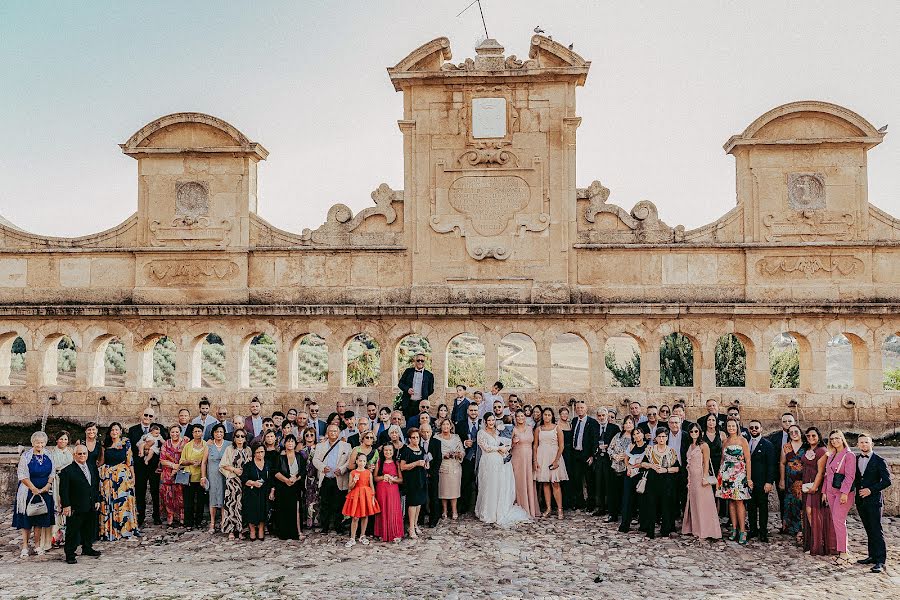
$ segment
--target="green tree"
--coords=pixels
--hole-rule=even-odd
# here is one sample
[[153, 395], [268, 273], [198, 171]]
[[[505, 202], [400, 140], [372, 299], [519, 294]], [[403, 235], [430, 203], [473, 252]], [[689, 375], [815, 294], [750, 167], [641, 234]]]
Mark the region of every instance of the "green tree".
[[693, 387], [693, 348], [689, 339], [680, 333], [675, 332], [665, 337], [660, 346], [660, 385], [668, 387]]
[[889, 390], [900, 390], [900, 367], [888, 370], [884, 374], [884, 379], [883, 388]]
[[607, 369], [612, 373], [614, 380], [613, 387], [640, 387], [640, 368], [641, 360], [639, 350], [633, 349], [632, 357], [623, 365], [619, 365], [616, 359], [615, 353], [611, 350], [607, 350], [604, 357]]
[[745, 387], [746, 375], [746, 348], [734, 334], [728, 334], [718, 339], [715, 350], [715, 374], [717, 387]]
[[175, 385], [175, 368], [176, 346], [169, 338], [163, 337], [153, 346], [153, 386], [160, 388], [173, 388]]
[[791, 345], [787, 347], [771, 347], [769, 354], [770, 376], [770, 388], [775, 389], [786, 389], [799, 388], [799, 350], [796, 345]]

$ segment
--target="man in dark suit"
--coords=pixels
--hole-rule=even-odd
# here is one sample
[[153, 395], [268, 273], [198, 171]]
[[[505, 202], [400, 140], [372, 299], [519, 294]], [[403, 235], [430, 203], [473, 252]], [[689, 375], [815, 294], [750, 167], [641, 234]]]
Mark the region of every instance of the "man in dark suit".
[[[789, 441], [788, 434], [789, 428], [795, 424], [795, 419], [792, 413], [788, 412], [781, 415], [781, 428], [765, 437], [771, 442], [780, 461], [781, 450]], [[776, 490], [779, 500], [779, 510], [783, 510], [784, 502], [786, 491], [782, 489], [780, 480], [776, 486]], [[785, 532], [782, 525], [781, 533]]]
[[412, 416], [406, 419], [406, 430], [413, 427], [420, 428], [422, 414], [426, 413], [430, 415], [430, 401], [427, 399], [422, 399], [418, 404], [418, 412]]
[[601, 406], [596, 412], [598, 427], [597, 443], [591, 460], [591, 464], [594, 474], [594, 482], [596, 503], [594, 516], [600, 516], [607, 513], [607, 499], [610, 494], [609, 486], [613, 481], [611, 465], [611, 461], [607, 451], [610, 441], [620, 430], [619, 426], [609, 421], [609, 412], [607, 408]]
[[467, 512], [474, 507], [475, 478], [476, 468], [477, 434], [479, 430], [478, 414], [480, 409], [476, 403], [470, 403], [467, 408], [467, 417], [456, 424], [456, 432], [462, 441], [465, 453], [461, 468], [461, 495], [458, 502], [458, 510], [460, 514]]
[[[738, 406], [730, 406], [727, 411], [727, 419], [733, 419], [737, 421], [739, 426], [741, 436], [745, 438], [750, 443], [751, 436], [748, 428], [744, 427], [741, 422], [741, 417], [740, 410]], [[761, 434], [761, 428], [760, 430], [760, 436]]]
[[[569, 470], [570, 486], [573, 496], [573, 506], [576, 510], [581, 509], [593, 510], [596, 504], [596, 492], [594, 488], [594, 479], [589, 460], [597, 446], [599, 429], [597, 421], [588, 415], [585, 400], [579, 400], [574, 404], [575, 416], [572, 421], [573, 440], [572, 459], [573, 465]], [[587, 489], [587, 501], [585, 501], [585, 485]]]
[[440, 441], [433, 436], [433, 431], [430, 424], [424, 423], [419, 429], [420, 434], [421, 446], [431, 458], [427, 460], [427, 481], [428, 501], [426, 506], [427, 510], [427, 522], [422, 516], [422, 522], [431, 528], [435, 527], [439, 522], [442, 512], [441, 502], [438, 496], [439, 472], [442, 460], [442, 453]]
[[655, 440], [657, 429], [660, 428], [667, 429], [668, 425], [667, 422], [659, 420], [659, 413], [657, 405], [648, 405], [646, 414], [647, 420], [638, 424], [638, 427], [644, 431], [646, 440], [651, 440], [647, 442], [652, 444]]
[[672, 479], [672, 487], [676, 502], [675, 511], [676, 519], [680, 519], [683, 514], [687, 499], [687, 475], [686, 458], [691, 439], [678, 415], [674, 414], [668, 418], [667, 425], [669, 432], [667, 444], [675, 453], [678, 459], [679, 470]]
[[868, 557], [856, 561], [861, 564], [872, 564], [871, 572], [878, 573], [883, 572], [887, 556], [886, 545], [881, 522], [883, 510], [883, 490], [891, 486], [890, 472], [883, 458], [874, 453], [871, 435], [864, 434], [859, 436], [857, 443], [860, 453], [857, 460], [857, 471], [853, 487], [857, 490], [856, 507], [867, 534]]
[[407, 420], [417, 413], [417, 409], [421, 400], [427, 400], [434, 392], [434, 375], [425, 368], [425, 355], [420, 353], [414, 356], [414, 366], [406, 368], [399, 381], [398, 386], [402, 394], [400, 406]]
[[725, 431], [725, 427], [727, 420], [727, 415], [719, 413], [719, 409], [717, 400], [710, 398], [706, 403], [707, 414], [702, 416], [697, 420], [702, 432], [706, 431], [707, 421], [710, 418], [716, 418], [718, 425], [718, 429], [721, 431]]
[[318, 402], [313, 402], [309, 404], [308, 411], [309, 415], [308, 426], [313, 427], [316, 432], [317, 438], [317, 444], [320, 439], [325, 437], [326, 427], [325, 420], [320, 418], [320, 408]]
[[128, 429], [127, 436], [130, 441], [134, 458], [133, 462], [135, 475], [135, 491], [138, 516], [138, 526], [143, 527], [146, 516], [146, 494], [149, 486], [153, 511], [153, 524], [161, 525], [159, 497], [160, 475], [156, 472], [159, 464], [159, 454], [154, 454], [149, 463], [145, 463], [143, 459], [137, 457], [138, 451], [137, 444], [144, 435], [149, 432], [150, 426], [155, 424], [159, 426], [162, 438], [167, 438], [167, 433], [164, 427], [154, 422], [155, 414], [153, 407], [147, 407], [143, 412], [140, 422]]
[[751, 477], [752, 485], [751, 496], [748, 505], [749, 530], [748, 537], [758, 537], [761, 542], [768, 542], [769, 493], [774, 489], [779, 470], [778, 463], [779, 454], [776, 454], [775, 449], [770, 441], [762, 435], [762, 427], [761, 422], [755, 419], [749, 422]]
[[73, 452], [74, 461], [60, 472], [60, 502], [63, 514], [66, 518], [66, 535], [64, 550], [67, 564], [76, 564], [76, 550], [80, 544], [83, 555], [97, 557], [102, 553], [93, 549], [92, 545], [97, 528], [98, 512], [100, 505], [99, 476], [87, 465], [88, 451], [85, 445], [77, 444]]

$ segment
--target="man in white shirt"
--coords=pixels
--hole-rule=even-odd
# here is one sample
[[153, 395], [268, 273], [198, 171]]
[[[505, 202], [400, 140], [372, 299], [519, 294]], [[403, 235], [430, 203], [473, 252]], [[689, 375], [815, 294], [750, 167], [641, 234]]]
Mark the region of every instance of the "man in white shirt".
[[216, 419], [210, 412], [211, 405], [209, 400], [204, 397], [199, 401], [199, 415], [192, 420], [190, 424], [200, 424], [205, 429], [215, 423]]
[[[499, 401], [502, 407], [503, 399], [500, 393], [504, 386], [500, 381], [495, 382], [490, 391], [483, 394], [483, 399], [479, 406], [479, 418], [483, 418], [487, 414], [493, 411], [494, 404]], [[502, 411], [500, 416], [502, 417]]]
[[635, 424], [637, 425], [643, 422], [647, 421], [647, 417], [642, 414], [642, 406], [641, 402], [635, 400], [629, 403], [629, 410], [631, 415], [635, 420]]

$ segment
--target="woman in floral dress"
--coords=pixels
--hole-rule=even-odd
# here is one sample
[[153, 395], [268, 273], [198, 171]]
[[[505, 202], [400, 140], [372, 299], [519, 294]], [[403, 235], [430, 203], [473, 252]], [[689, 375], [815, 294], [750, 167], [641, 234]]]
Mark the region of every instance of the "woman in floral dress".
[[306, 466], [306, 477], [301, 492], [301, 528], [312, 529], [318, 518], [318, 504], [319, 498], [318, 473], [312, 461], [315, 450], [316, 430], [312, 427], [307, 427], [302, 431], [301, 447], [299, 453]]
[[184, 522], [183, 486], [175, 483], [175, 476], [179, 469], [179, 461], [184, 444], [184, 440], [181, 436], [181, 427], [176, 424], [169, 428], [169, 439], [164, 442], [161, 448], [159, 464], [160, 472], [160, 501], [166, 517], [166, 522], [169, 527], [176, 521], [180, 524]]
[[779, 481], [779, 488], [785, 491], [784, 501], [781, 511], [783, 532], [797, 537], [799, 542], [801, 537], [803, 518], [803, 496], [802, 492], [803, 476], [802, 430], [796, 425], [792, 425], [788, 431], [789, 442], [783, 447], [781, 455], [781, 477]]
[[243, 529], [242, 492], [243, 488], [241, 478], [244, 466], [251, 458], [251, 451], [246, 443], [247, 435], [245, 429], [239, 429], [234, 432], [233, 439], [233, 444], [226, 448], [220, 463], [219, 470], [225, 478], [224, 489], [224, 502], [222, 508], [221, 528], [223, 533], [227, 533], [230, 540], [241, 538]]
[[137, 524], [136, 515], [135, 481], [132, 452], [130, 441], [122, 436], [122, 426], [117, 422], [112, 422], [104, 440], [102, 463], [99, 470], [101, 495], [100, 528], [100, 539], [111, 541], [140, 535]]
[[726, 426], [726, 438], [723, 444], [722, 462], [719, 474], [716, 496], [728, 501], [731, 526], [728, 539], [733, 541], [737, 539], [740, 544], [745, 545], [747, 541], [747, 534], [745, 528], [745, 510], [744, 501], [750, 499], [752, 486], [749, 446], [745, 438], [741, 436], [739, 422], [735, 419], [728, 419]]

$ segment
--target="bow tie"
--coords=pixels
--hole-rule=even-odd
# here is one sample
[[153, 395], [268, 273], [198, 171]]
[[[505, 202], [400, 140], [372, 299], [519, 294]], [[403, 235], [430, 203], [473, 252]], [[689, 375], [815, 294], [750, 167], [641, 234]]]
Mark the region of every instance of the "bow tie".
[[861, 458], [867, 458], [867, 459], [871, 457], [871, 454], [861, 454]]

